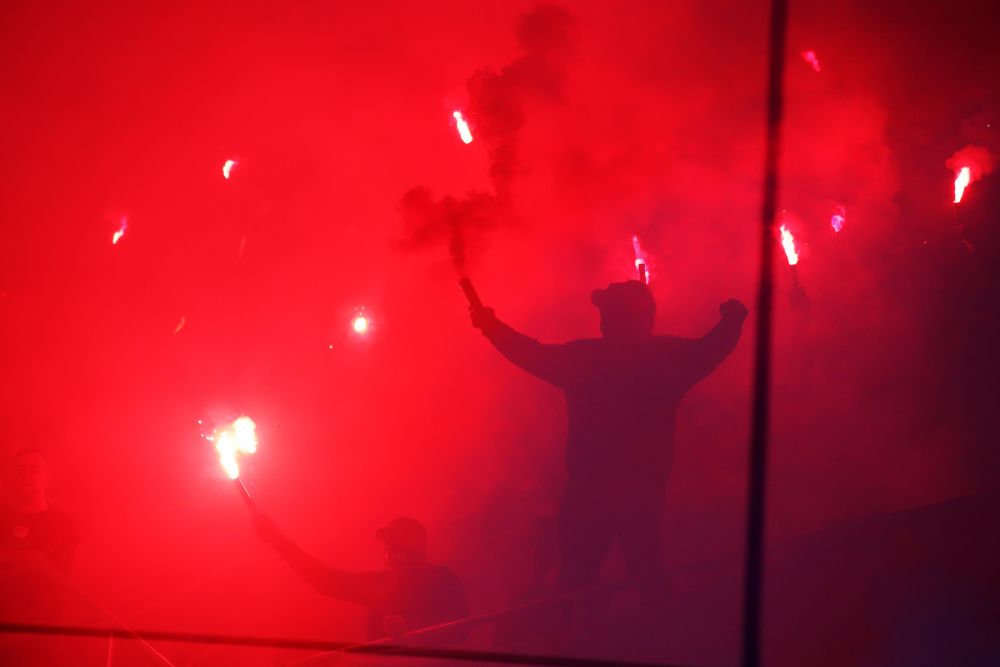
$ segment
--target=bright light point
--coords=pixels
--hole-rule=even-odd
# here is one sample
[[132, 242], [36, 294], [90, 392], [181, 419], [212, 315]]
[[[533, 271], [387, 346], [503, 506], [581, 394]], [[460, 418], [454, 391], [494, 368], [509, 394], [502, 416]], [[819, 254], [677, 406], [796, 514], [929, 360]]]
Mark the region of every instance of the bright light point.
[[815, 51], [810, 50], [808, 51], [804, 51], [800, 54], [804, 61], [810, 65], [815, 72], [821, 72], [821, 66]]
[[112, 244], [115, 245], [119, 242], [124, 235], [127, 228], [127, 218], [121, 218], [121, 224], [118, 230], [113, 233], [112, 240]]
[[474, 140], [468, 124], [463, 115], [460, 111], [457, 110], [453, 112], [453, 118], [455, 119], [460, 138], [465, 144], [469, 144]]
[[792, 234], [785, 225], [780, 225], [781, 243], [787, 258], [789, 265], [793, 266], [797, 264], [799, 259], [797, 250], [796, 250], [794, 238]]
[[256, 453], [257, 447], [256, 425], [252, 419], [246, 416], [241, 416], [221, 431], [217, 430], [210, 439], [214, 444], [221, 464], [229, 479], [238, 479], [240, 471], [237, 456]]
[[363, 335], [369, 331], [369, 323], [368, 318], [363, 315], [358, 315], [352, 322], [352, 328], [356, 334]]
[[177, 334], [183, 329], [186, 324], [186, 317], [182, 315], [179, 322], [173, 331], [173, 334]]
[[236, 160], [231, 159], [227, 159], [222, 167], [222, 171], [223, 175], [226, 180], [230, 179], [230, 177], [232, 170], [238, 163]]
[[954, 203], [957, 204], [961, 202], [965, 190], [971, 182], [971, 169], [967, 166], [961, 168], [956, 175], [954, 186]]

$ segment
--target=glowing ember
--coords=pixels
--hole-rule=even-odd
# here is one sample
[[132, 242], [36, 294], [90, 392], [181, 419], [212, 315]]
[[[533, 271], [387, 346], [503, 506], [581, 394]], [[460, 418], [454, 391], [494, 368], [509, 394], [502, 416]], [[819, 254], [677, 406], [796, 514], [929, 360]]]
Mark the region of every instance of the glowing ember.
[[800, 54], [804, 61], [810, 65], [815, 72], [821, 72], [821, 66], [815, 51], [809, 50], [810, 51], [805, 51]]
[[217, 430], [206, 439], [213, 441], [221, 465], [230, 479], [237, 479], [240, 473], [239, 464], [237, 459], [238, 455], [248, 455], [256, 452], [258, 442], [256, 434], [256, 426], [253, 420], [246, 416], [241, 416], [225, 428], [221, 430]]
[[183, 329], [186, 324], [186, 317], [182, 315], [179, 322], [173, 331], [175, 335]]
[[793, 266], [797, 264], [799, 259], [798, 252], [796, 249], [794, 237], [784, 224], [780, 226], [781, 243], [786, 255], [789, 265]]
[[831, 217], [831, 226], [834, 230], [834, 231], [839, 233], [843, 228], [843, 226], [846, 221], [846, 210], [844, 206], [836, 206], [833, 214]]
[[967, 188], [971, 181], [971, 169], [966, 166], [960, 169], [956, 174], [954, 185], [954, 203], [957, 204], [961, 202], [966, 188]]
[[119, 229], [113, 233], [112, 240], [112, 244], [115, 245], [119, 242], [124, 235], [127, 229], [127, 218], [123, 217], [121, 220], [121, 223]]
[[352, 328], [354, 332], [360, 335], [364, 335], [368, 332], [370, 325], [368, 318], [363, 315], [357, 315], [352, 322]]
[[455, 120], [459, 135], [461, 139], [465, 144], [469, 144], [473, 141], [473, 137], [471, 131], [467, 122], [463, 115], [460, 111], [457, 110], [453, 112], [453, 117]]
[[236, 160], [231, 159], [227, 159], [224, 163], [222, 167], [222, 171], [223, 175], [226, 180], [230, 179], [230, 176], [233, 169], [238, 163]]

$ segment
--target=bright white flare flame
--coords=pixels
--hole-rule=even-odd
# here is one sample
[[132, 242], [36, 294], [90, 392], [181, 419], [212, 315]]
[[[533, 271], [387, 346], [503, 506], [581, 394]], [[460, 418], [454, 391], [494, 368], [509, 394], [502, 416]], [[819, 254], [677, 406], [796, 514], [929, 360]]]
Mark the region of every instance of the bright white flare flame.
[[236, 160], [231, 159], [227, 159], [224, 163], [222, 170], [223, 175], [226, 180], [230, 179], [230, 177], [232, 170], [238, 163]]
[[122, 217], [121, 221], [121, 225], [119, 229], [113, 233], [112, 240], [112, 244], [115, 245], [119, 242], [124, 235], [127, 228], [127, 218]]
[[355, 333], [363, 335], [369, 330], [369, 322], [366, 316], [362, 315], [357, 315], [352, 322], [352, 327]]
[[256, 425], [250, 417], [241, 416], [224, 429], [216, 431], [209, 439], [213, 441], [221, 465], [230, 479], [237, 479], [240, 473], [239, 464], [237, 459], [238, 455], [248, 455], [256, 452], [258, 442], [256, 434]]
[[472, 134], [468, 124], [463, 115], [460, 111], [457, 110], [453, 112], [453, 117], [455, 120], [459, 135], [462, 141], [466, 144], [470, 144], [473, 140]]
[[798, 253], [795, 247], [795, 241], [792, 234], [785, 225], [780, 225], [781, 243], [787, 258], [789, 265], [795, 266], [798, 262]]
[[971, 182], [971, 168], [966, 166], [961, 168], [957, 173], [954, 185], [954, 203], [956, 204], [961, 202], [965, 190]]

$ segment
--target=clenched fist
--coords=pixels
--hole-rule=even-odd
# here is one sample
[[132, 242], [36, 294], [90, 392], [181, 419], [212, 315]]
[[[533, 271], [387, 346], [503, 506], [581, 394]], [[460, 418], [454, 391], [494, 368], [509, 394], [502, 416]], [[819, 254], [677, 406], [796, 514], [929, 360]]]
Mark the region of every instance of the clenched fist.
[[747, 308], [743, 303], [736, 299], [730, 299], [720, 305], [719, 312], [724, 319], [733, 319], [742, 322], [747, 316], [749, 312]]

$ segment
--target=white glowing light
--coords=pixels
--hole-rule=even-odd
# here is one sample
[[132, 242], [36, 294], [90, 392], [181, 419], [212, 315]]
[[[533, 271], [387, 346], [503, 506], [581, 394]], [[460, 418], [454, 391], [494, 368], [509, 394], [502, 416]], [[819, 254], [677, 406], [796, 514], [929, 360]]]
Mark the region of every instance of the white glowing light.
[[966, 166], [961, 168], [956, 175], [954, 186], [954, 203], [957, 204], [961, 202], [966, 188], [968, 187], [971, 181], [971, 168]]
[[471, 131], [467, 122], [463, 115], [460, 111], [457, 110], [453, 112], [453, 118], [455, 119], [460, 138], [465, 144], [469, 144], [473, 141], [473, 137]]
[[221, 464], [229, 479], [238, 479], [240, 472], [238, 455], [248, 455], [256, 452], [258, 443], [255, 423], [250, 417], [241, 416], [222, 430], [216, 430], [208, 439], [213, 442]]
[[239, 163], [235, 160], [231, 159], [227, 159], [224, 163], [222, 167], [222, 172], [225, 179], [229, 180], [231, 175], [232, 169]]
[[364, 335], [368, 332], [370, 325], [368, 318], [363, 315], [357, 315], [352, 322], [352, 328], [354, 332], [360, 335]]
[[127, 229], [127, 218], [123, 217], [121, 220], [121, 223], [119, 229], [113, 233], [112, 240], [112, 244], [115, 245], [119, 242], [124, 235]]
[[789, 265], [793, 266], [798, 263], [799, 256], [795, 246], [795, 239], [791, 232], [785, 225], [780, 225], [781, 243], [787, 258]]

